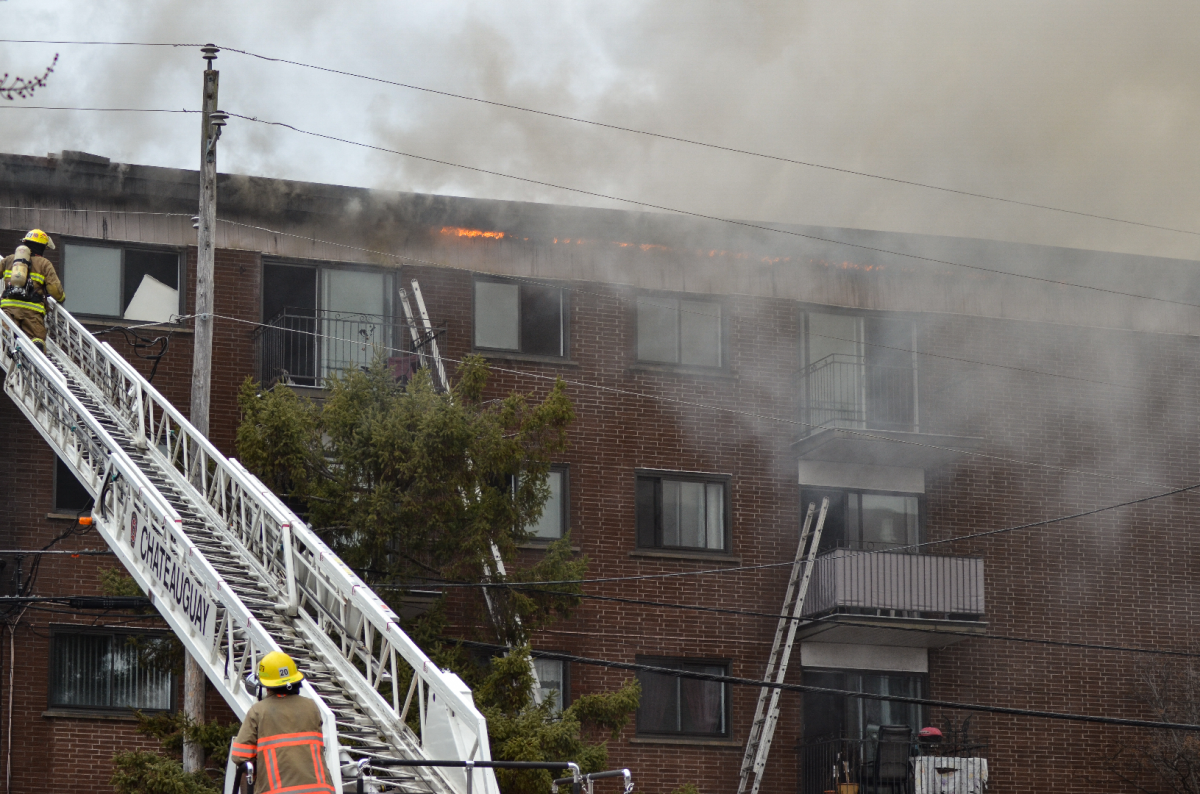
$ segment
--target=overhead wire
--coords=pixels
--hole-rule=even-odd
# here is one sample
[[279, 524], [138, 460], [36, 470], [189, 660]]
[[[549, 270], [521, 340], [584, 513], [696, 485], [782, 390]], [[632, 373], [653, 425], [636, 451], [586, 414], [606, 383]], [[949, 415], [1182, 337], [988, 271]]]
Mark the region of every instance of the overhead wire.
[[[285, 58], [270, 56], [239, 48], [220, 46], [221, 52], [230, 52], [269, 62], [279, 63], [464, 101], [580, 124], [771, 161], [866, 178], [961, 196], [980, 199], [1168, 232], [1200, 236], [1200, 231], [1184, 229], [1077, 210], [885, 175], [714, 143], [687, 137], [652, 131], [463, 94]], [[177, 48], [206, 46], [198, 43], [0, 39], [0, 43], [132, 46]]]

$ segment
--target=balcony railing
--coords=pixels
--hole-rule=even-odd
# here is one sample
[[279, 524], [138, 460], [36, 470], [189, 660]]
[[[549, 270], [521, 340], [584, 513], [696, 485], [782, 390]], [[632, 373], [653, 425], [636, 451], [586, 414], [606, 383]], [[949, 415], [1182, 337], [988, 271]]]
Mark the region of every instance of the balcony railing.
[[[879, 743], [873, 738], [864, 739], [832, 738], [802, 741], [797, 748], [799, 767], [799, 794], [824, 794], [841, 791], [862, 794], [878, 794], [911, 791], [913, 782], [912, 759], [928, 756], [939, 758], [988, 758], [988, 745], [977, 740], [967, 744], [965, 734], [962, 742], [950, 741], [937, 745], [924, 745], [914, 742], [906, 777], [899, 779], [888, 779], [875, 764]], [[848, 784], [849, 788], [838, 788]]]
[[817, 558], [812, 579], [803, 610], [803, 617], [843, 614], [979, 622], [985, 613], [983, 563], [981, 558], [937, 556], [896, 552], [876, 552], [836, 549]]
[[917, 376], [914, 367], [885, 366], [873, 364], [863, 357], [841, 354], [832, 354], [813, 363], [800, 372], [799, 385], [804, 421], [812, 432], [825, 428], [868, 429], [918, 432]]
[[395, 351], [405, 329], [399, 321], [386, 316], [355, 313], [288, 308], [255, 331], [259, 381], [267, 386], [280, 383], [299, 386], [319, 387], [331, 375], [348, 369], [369, 367], [379, 355], [392, 360], [398, 371], [409, 368], [406, 355]]

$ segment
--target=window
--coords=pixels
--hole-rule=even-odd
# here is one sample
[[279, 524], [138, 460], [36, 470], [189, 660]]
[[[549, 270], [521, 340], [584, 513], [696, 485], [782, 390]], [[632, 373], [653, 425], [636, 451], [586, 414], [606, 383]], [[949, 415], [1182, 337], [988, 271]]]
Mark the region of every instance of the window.
[[548, 474], [547, 483], [550, 489], [550, 496], [544, 505], [542, 514], [539, 519], [528, 527], [536, 540], [555, 540], [561, 538], [569, 525], [568, 473], [565, 467], [553, 467]]
[[639, 473], [637, 477], [636, 514], [638, 545], [645, 548], [675, 548], [720, 551], [728, 550], [730, 517], [728, 491], [729, 481], [728, 477], [648, 473]]
[[888, 318], [808, 312], [805, 319], [804, 360], [802, 395], [808, 410], [807, 422], [820, 427], [917, 431], [917, 383], [913, 322]]
[[54, 480], [54, 508], [55, 512], [77, 513], [91, 508], [93, 500], [86, 488], [80, 483], [71, 470], [61, 459], [56, 457], [56, 466]]
[[714, 301], [696, 300], [654, 295], [648, 295], [637, 298], [637, 357], [638, 361], [708, 367], [722, 367], [722, 338], [721, 305]]
[[479, 349], [514, 352], [529, 355], [563, 357], [567, 355], [566, 332], [566, 302], [564, 292], [561, 288], [531, 283], [477, 278], [474, 283], [474, 346]]
[[[826, 739], [877, 740], [880, 725], [909, 725], [914, 737], [923, 724], [922, 706], [883, 699], [868, 699], [808, 692], [803, 699], [805, 741]], [[925, 691], [925, 676], [921, 674], [859, 672], [855, 671], [821, 671], [805, 670], [802, 679], [804, 685], [881, 695], [922, 698]]]
[[[642, 694], [636, 718], [637, 734], [682, 735], [717, 737], [729, 736], [729, 684], [643, 671], [638, 673]], [[677, 670], [715, 675], [728, 675], [728, 662], [637, 657], [638, 663]]]
[[[823, 530], [820, 547], [822, 551], [835, 548], [846, 548], [862, 550], [884, 550], [900, 547], [909, 547], [920, 542], [921, 528], [921, 497], [911, 494], [881, 493], [803, 489], [801, 497], [801, 521], [810, 503], [816, 503], [818, 512], [814, 517], [814, 529], [822, 498], [828, 496], [830, 504]], [[917, 549], [904, 548], [910, 553]]]
[[[174, 681], [171, 673], [146, 664], [137, 651], [148, 642], [170, 642], [165, 635], [139, 635], [128, 633], [71, 633], [63, 631], [52, 634], [52, 652], [50, 706], [67, 708], [167, 710], [172, 708]], [[130, 643], [130, 638], [141, 636], [142, 643]]]
[[569, 702], [568, 664], [560, 660], [537, 658], [536, 655], [533, 661], [538, 678], [541, 701], [553, 700], [555, 714], [560, 713]]
[[182, 313], [180, 282], [180, 257], [177, 252], [70, 243], [64, 244], [62, 277], [72, 313], [151, 322], [169, 322], [172, 316]]

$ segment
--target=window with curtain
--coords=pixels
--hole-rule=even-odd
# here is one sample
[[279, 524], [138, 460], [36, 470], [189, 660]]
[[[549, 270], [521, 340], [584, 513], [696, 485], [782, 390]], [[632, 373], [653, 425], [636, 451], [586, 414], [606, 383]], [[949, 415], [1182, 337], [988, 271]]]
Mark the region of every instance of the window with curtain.
[[729, 477], [649, 472], [639, 472], [637, 476], [636, 515], [638, 546], [645, 548], [675, 548], [718, 551], [727, 551], [729, 547]]
[[172, 315], [182, 314], [180, 283], [181, 259], [179, 252], [73, 243], [64, 243], [63, 259], [59, 274], [62, 279], [69, 309], [74, 313], [152, 322], [169, 322]]
[[919, 673], [889, 673], [846, 670], [805, 670], [802, 679], [805, 685], [876, 695], [880, 698], [860, 698], [811, 692], [804, 696], [804, 738], [811, 741], [827, 739], [877, 740], [880, 725], [908, 725], [914, 736], [923, 725], [924, 716], [922, 706], [888, 700], [887, 695], [916, 698], [924, 697], [926, 676]]
[[[642, 693], [636, 719], [637, 734], [721, 737], [729, 736], [729, 684], [642, 671], [637, 674]], [[728, 675], [728, 662], [638, 656], [637, 663], [678, 670], [714, 675]]]
[[540, 694], [543, 702], [550, 700], [553, 704], [553, 710], [557, 715], [569, 702], [568, 663], [560, 660], [539, 658], [535, 657], [533, 661], [538, 678]]
[[908, 548], [920, 542], [921, 530], [921, 498], [915, 494], [889, 493], [817, 489], [803, 489], [801, 496], [801, 517], [805, 514], [810, 503], [815, 503], [819, 507], [823, 497], [830, 497], [830, 505], [822, 532], [821, 549], [846, 548], [861, 550], [878, 550], [899, 549], [914, 553], [919, 550]]
[[129, 633], [74, 632], [64, 631], [52, 634], [52, 668], [49, 706], [61, 708], [171, 710], [174, 685], [172, 673], [147, 663], [145, 653], [139, 654], [139, 648], [146, 649], [151, 643], [170, 642], [165, 635], [137, 635]]
[[543, 511], [539, 519], [527, 528], [533, 533], [533, 540], [546, 541], [560, 539], [567, 530], [569, 521], [568, 472], [564, 466], [554, 466], [547, 475], [547, 484], [550, 490], [550, 496], [543, 507]]

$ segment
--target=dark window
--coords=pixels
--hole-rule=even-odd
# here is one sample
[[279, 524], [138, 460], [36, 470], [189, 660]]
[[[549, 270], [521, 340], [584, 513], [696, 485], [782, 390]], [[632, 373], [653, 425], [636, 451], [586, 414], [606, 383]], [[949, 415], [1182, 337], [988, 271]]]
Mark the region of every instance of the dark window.
[[818, 505], [814, 516], [814, 528], [818, 517], [822, 498], [829, 497], [830, 504], [822, 532], [820, 549], [846, 548], [864, 550], [884, 550], [897, 548], [914, 553], [918, 550], [909, 547], [921, 542], [922, 526], [922, 499], [918, 495], [818, 489], [803, 489], [801, 496], [801, 521], [811, 503]]
[[534, 664], [537, 673], [540, 692], [542, 700], [553, 700], [554, 710], [557, 714], [570, 703], [569, 666], [567, 662], [555, 659], [538, 658], [535, 651]]
[[[914, 737], [923, 724], [922, 706], [891, 701], [884, 698], [872, 699], [808, 692], [803, 698], [805, 739], [809, 741], [829, 739], [877, 740], [879, 725], [909, 725]], [[925, 697], [925, 678], [923, 674], [901, 673], [876, 673], [852, 671], [820, 671], [804, 670], [802, 681], [805, 685], [845, 691], [918, 698]]]
[[477, 278], [474, 284], [474, 344], [479, 349], [508, 351], [531, 355], [562, 357], [567, 355], [566, 334], [566, 302], [564, 289], [532, 283]]
[[136, 643], [130, 640], [139, 636], [127, 633], [71, 633], [63, 631], [53, 633], [50, 696], [50, 706], [69, 708], [167, 710], [172, 708], [173, 674], [167, 670], [161, 670], [146, 661], [148, 643], [169, 642], [166, 636], [142, 635]]
[[551, 495], [544, 505], [542, 514], [539, 519], [528, 527], [536, 540], [553, 540], [561, 538], [568, 528], [569, 516], [569, 480], [567, 467], [555, 466], [548, 472], [547, 482]]
[[[643, 671], [637, 674], [642, 692], [636, 720], [638, 734], [684, 735], [718, 737], [728, 736], [729, 684]], [[677, 670], [713, 675], [728, 675], [728, 662], [637, 657], [638, 663]]]
[[181, 256], [176, 252], [76, 243], [65, 243], [61, 275], [69, 306], [74, 313], [152, 322], [168, 322], [182, 311], [181, 278]]
[[722, 331], [721, 304], [710, 300], [697, 300], [655, 295], [644, 295], [637, 298], [637, 357], [639, 361], [709, 367], [722, 367]]
[[54, 511], [75, 513], [92, 508], [93, 500], [86, 488], [78, 480], [70, 469], [61, 459], [56, 457], [56, 465], [54, 483]]
[[729, 490], [730, 482], [727, 477], [662, 473], [638, 473], [636, 488], [636, 518], [638, 545], [645, 548], [679, 548], [724, 551], [729, 549], [730, 510]]

